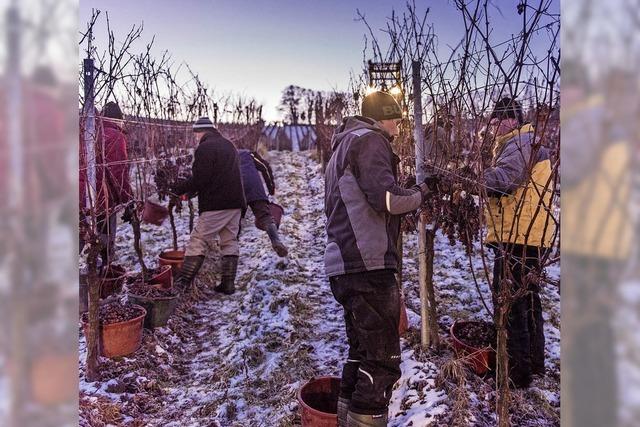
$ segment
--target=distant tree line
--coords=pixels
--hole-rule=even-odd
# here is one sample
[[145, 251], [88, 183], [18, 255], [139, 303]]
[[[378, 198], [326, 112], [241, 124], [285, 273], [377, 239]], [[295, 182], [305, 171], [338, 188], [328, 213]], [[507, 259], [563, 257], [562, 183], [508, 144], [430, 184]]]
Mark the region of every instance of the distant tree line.
[[344, 116], [350, 113], [354, 107], [350, 96], [343, 92], [333, 91], [319, 91], [305, 88], [295, 85], [288, 85], [282, 92], [281, 98], [278, 110], [284, 114], [284, 122], [288, 124], [298, 125], [299, 124], [336, 124], [340, 122]]

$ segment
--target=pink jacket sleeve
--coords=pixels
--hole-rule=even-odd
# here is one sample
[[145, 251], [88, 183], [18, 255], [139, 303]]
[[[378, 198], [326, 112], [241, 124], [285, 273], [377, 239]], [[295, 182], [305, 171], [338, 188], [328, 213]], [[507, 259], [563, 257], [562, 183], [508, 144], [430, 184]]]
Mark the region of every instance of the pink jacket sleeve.
[[113, 132], [111, 144], [107, 144], [108, 150], [106, 154], [106, 163], [116, 163], [108, 165], [108, 171], [111, 181], [115, 187], [111, 189], [116, 193], [111, 196], [119, 203], [125, 203], [131, 200], [132, 196], [132, 191], [129, 180], [129, 166], [126, 162], [128, 159], [126, 141], [124, 134], [120, 132]]

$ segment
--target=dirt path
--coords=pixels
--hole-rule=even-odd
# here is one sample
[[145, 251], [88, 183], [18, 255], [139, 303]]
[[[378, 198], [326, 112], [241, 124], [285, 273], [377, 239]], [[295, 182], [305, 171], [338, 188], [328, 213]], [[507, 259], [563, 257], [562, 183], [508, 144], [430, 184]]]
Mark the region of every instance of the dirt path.
[[[291, 255], [284, 260], [276, 256], [265, 233], [255, 228], [250, 213], [244, 221], [240, 240], [241, 252], [236, 293], [228, 298], [211, 291], [218, 279], [216, 256], [207, 259], [196, 282], [199, 292], [196, 302], [183, 302], [166, 327], [145, 335], [144, 345], [134, 358], [105, 362], [105, 382], [97, 391], [94, 384], [81, 384], [84, 391], [118, 402], [124, 423], [143, 422], [147, 425], [186, 425], [257, 426], [294, 425], [298, 420], [295, 393], [306, 380], [316, 375], [337, 374], [346, 349], [343, 342], [342, 310], [334, 301], [324, 275], [322, 260], [324, 245], [323, 180], [316, 163], [305, 154], [281, 152], [272, 161], [278, 189], [274, 200], [286, 209], [281, 231]], [[178, 219], [178, 229], [185, 230], [185, 215]]]
[[[193, 321], [195, 341], [187, 354], [193, 383], [188, 377], [174, 388], [177, 399], [190, 399], [183, 409], [194, 416], [214, 415], [222, 425], [274, 425], [294, 421], [295, 392], [305, 379], [321, 373], [334, 374], [340, 353], [339, 336], [341, 325], [340, 311], [332, 298], [323, 274], [322, 255], [324, 248], [324, 224], [322, 220], [322, 183], [316, 171], [317, 165], [304, 155], [282, 152], [273, 164], [278, 187], [276, 201], [285, 208], [285, 218], [281, 228], [284, 239], [292, 253], [284, 262], [273, 253], [266, 234], [253, 227], [250, 215], [244, 223], [241, 238], [241, 258], [237, 283], [239, 289], [233, 296], [224, 298], [209, 293], [194, 308], [198, 318]], [[207, 263], [203, 279], [198, 284], [202, 288], [214, 277], [215, 263]]]

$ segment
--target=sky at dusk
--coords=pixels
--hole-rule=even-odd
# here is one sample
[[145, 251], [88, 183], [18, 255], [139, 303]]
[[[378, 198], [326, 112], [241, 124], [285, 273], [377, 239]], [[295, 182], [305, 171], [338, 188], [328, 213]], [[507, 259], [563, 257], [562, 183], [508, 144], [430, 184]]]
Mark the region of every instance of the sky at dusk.
[[[406, 1], [398, 0], [325, 0], [321, 1], [299, 0], [261, 1], [235, 0], [80, 0], [79, 31], [84, 30], [94, 8], [108, 12], [111, 26], [117, 38], [123, 38], [134, 24], [144, 23], [143, 37], [133, 48], [141, 51], [155, 34], [156, 56], [166, 49], [177, 63], [186, 62], [214, 91], [223, 93], [234, 92], [253, 97], [265, 105], [263, 116], [269, 121], [281, 119], [277, 107], [283, 88], [290, 84], [317, 90], [347, 90], [350, 70], [360, 71], [366, 26], [357, 20], [356, 8], [361, 11], [374, 29], [382, 29], [392, 10], [401, 11], [406, 9]], [[417, 2], [419, 14], [430, 8], [429, 21], [433, 22], [441, 46], [456, 45], [463, 34], [462, 19], [452, 3], [446, 0]], [[496, 40], [504, 40], [517, 33], [521, 22], [514, 19], [517, 1], [500, 1], [498, 6], [505, 11], [493, 15]], [[106, 32], [103, 26], [97, 26], [96, 43], [99, 48], [106, 46]], [[559, 1], [554, 6], [556, 13], [560, 10]]]

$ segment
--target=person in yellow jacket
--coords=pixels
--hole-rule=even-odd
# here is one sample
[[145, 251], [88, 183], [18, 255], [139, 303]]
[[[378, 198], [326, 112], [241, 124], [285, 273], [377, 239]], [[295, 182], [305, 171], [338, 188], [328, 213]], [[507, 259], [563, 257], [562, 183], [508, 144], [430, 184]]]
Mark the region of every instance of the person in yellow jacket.
[[588, 93], [589, 82], [582, 67], [569, 61], [562, 91], [563, 106], [561, 118], [563, 127], [562, 168], [562, 343], [562, 381], [563, 424], [582, 427], [609, 425], [618, 425], [620, 388], [618, 373], [619, 347], [613, 320], [620, 307], [619, 285], [627, 263], [637, 242], [632, 205], [634, 161], [632, 148], [634, 117], [626, 119], [625, 115], [636, 113], [633, 85], [622, 76], [613, 74], [596, 86], [598, 93]]
[[506, 97], [497, 102], [491, 114], [488, 131], [494, 139], [492, 165], [484, 171], [483, 181], [488, 197], [485, 212], [487, 232], [486, 242], [495, 252], [493, 275], [494, 314], [499, 313], [505, 300], [498, 298], [503, 283], [511, 282], [509, 293], [512, 300], [511, 307], [506, 315], [507, 325], [507, 348], [509, 356], [509, 377], [516, 387], [529, 387], [533, 374], [544, 375], [544, 338], [542, 309], [538, 284], [527, 279], [527, 274], [540, 270], [540, 260], [556, 240], [556, 219], [553, 215], [552, 199], [555, 179], [549, 151], [541, 145], [532, 126], [524, 123], [522, 109], [517, 100]]

